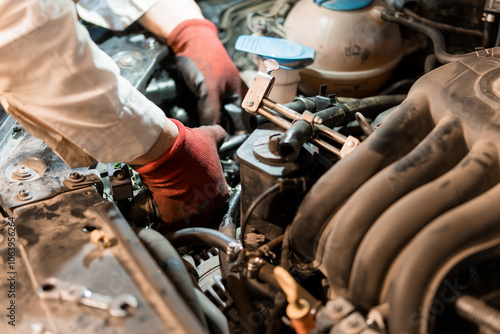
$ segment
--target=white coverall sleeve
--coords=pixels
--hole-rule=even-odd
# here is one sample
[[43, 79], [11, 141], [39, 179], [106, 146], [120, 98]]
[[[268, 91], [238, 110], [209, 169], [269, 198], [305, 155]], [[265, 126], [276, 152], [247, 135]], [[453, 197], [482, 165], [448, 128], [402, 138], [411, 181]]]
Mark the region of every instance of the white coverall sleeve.
[[79, 159], [75, 152], [88, 155], [102, 162], [130, 161], [146, 153], [157, 140], [167, 119], [162, 111], [129, 84], [127, 80], [121, 77], [117, 65], [91, 41], [85, 28], [76, 21], [75, 5], [69, 0], [0, 0], [0, 102], [27, 130], [40, 137], [62, 157], [72, 167], [80, 166], [85, 159]]
[[77, 4], [77, 10], [80, 17], [86, 21], [101, 27], [116, 31], [121, 31], [125, 29], [134, 22], [159, 1], [157, 0], [79, 0]]

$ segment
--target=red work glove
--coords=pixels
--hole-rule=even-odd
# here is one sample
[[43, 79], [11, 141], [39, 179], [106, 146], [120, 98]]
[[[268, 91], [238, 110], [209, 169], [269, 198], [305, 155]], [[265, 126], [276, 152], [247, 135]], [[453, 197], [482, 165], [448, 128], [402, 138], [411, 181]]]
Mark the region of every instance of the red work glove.
[[220, 111], [224, 97], [234, 97], [234, 93], [241, 97], [243, 85], [238, 71], [218, 38], [216, 25], [205, 19], [191, 19], [181, 23], [168, 35], [167, 42], [176, 55], [176, 62], [185, 82], [198, 99], [198, 109], [200, 124], [204, 125], [220, 123]]
[[225, 131], [219, 126], [209, 126], [191, 129], [184, 126], [181, 122], [172, 119], [180, 131], [173, 147], [158, 160], [136, 169], [144, 183], [152, 193], [160, 212], [162, 219], [167, 225], [164, 232], [168, 232], [191, 226], [200, 226], [210, 222], [224, 205], [228, 196], [228, 188], [224, 177], [222, 168], [217, 151], [217, 144], [225, 137]]

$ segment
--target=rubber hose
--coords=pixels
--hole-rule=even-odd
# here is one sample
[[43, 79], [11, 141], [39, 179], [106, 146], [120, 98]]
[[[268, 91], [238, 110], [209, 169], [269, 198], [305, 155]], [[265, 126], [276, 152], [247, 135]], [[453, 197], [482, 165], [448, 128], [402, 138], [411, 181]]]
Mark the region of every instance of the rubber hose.
[[438, 22], [428, 19], [417, 14], [411, 10], [407, 8], [403, 8], [403, 12], [407, 15], [416, 19], [429, 26], [437, 29], [443, 31], [445, 31], [457, 34], [461, 34], [479, 37], [483, 36], [482, 32], [478, 30], [464, 28]]
[[174, 247], [177, 247], [188, 244], [204, 244], [210, 246], [215, 247], [225, 253], [228, 247], [232, 243], [240, 243], [235, 239], [230, 237], [219, 231], [207, 228], [197, 227], [199, 228], [188, 228], [177, 231], [167, 235], [167, 239], [171, 242]]
[[284, 106], [289, 108], [297, 112], [302, 113], [307, 109], [307, 107], [305, 103], [300, 100], [294, 100], [294, 101], [284, 104]]
[[256, 129], [260, 126], [260, 125], [271, 122], [269, 120], [260, 115], [252, 115], [254, 114], [250, 115], [248, 120], [249, 124], [249, 126], [252, 131]]
[[349, 112], [346, 114], [346, 118], [345, 122], [349, 122], [355, 120], [354, 114], [358, 112], [362, 113], [365, 117], [373, 119], [380, 113], [388, 109], [398, 105], [402, 103], [406, 99], [407, 95], [401, 94], [396, 95], [391, 95], [377, 96], [360, 99], [356, 101], [344, 103]]
[[152, 229], [143, 229], [138, 233], [138, 237], [160, 266], [160, 267], [176, 288], [179, 293], [189, 307], [200, 321], [203, 327], [207, 329], [207, 323], [204, 314], [202, 310], [194, 288], [191, 277], [188, 272], [182, 260], [176, 250], [164, 236], [158, 232]]
[[438, 30], [417, 21], [399, 12], [392, 11], [387, 9], [382, 10], [381, 18], [389, 22], [393, 22], [411, 28], [428, 36], [432, 40], [436, 57], [442, 64], [446, 63], [463, 60], [471, 58], [488, 57], [500, 57], [500, 48], [496, 47], [492, 48], [479, 50], [474, 52], [463, 54], [449, 54], [445, 49], [445, 40], [442, 34]]
[[242, 145], [245, 140], [249, 137], [249, 134], [240, 134], [242, 135], [237, 135], [233, 136], [228, 140], [223, 143], [219, 150], [219, 154], [222, 154], [228, 152], [237, 148]]
[[314, 115], [322, 120], [322, 124], [326, 126], [331, 128], [333, 127], [342, 125], [344, 123], [346, 116], [349, 112], [349, 109], [343, 104], [337, 104], [333, 106], [317, 112]]
[[219, 231], [232, 238], [236, 238], [236, 224], [234, 223], [236, 216], [239, 212], [240, 205], [241, 191], [241, 184], [239, 184], [234, 190], [230, 197], [228, 201], [228, 210], [226, 214], [225, 214], [219, 227]]
[[311, 138], [313, 133], [311, 125], [307, 122], [303, 120], [300, 120], [293, 123], [291, 127], [286, 131], [279, 143], [279, 152], [281, 157], [287, 161], [295, 161], [299, 156], [301, 150], [305, 142]]

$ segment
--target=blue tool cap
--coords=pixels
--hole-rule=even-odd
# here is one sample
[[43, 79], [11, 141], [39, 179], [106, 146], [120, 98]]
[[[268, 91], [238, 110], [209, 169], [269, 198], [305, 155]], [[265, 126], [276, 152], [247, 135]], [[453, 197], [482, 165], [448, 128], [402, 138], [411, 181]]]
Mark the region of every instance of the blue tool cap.
[[314, 0], [315, 3], [323, 7], [334, 10], [341, 11], [349, 11], [361, 9], [371, 4], [374, 0]]
[[235, 46], [236, 50], [252, 53], [257, 55], [265, 60], [268, 59], [274, 59], [280, 64], [281, 68], [288, 69], [300, 69], [313, 63], [315, 56], [315, 50], [312, 48], [296, 42], [289, 41], [284, 39], [271, 37], [242, 35], [238, 37]]

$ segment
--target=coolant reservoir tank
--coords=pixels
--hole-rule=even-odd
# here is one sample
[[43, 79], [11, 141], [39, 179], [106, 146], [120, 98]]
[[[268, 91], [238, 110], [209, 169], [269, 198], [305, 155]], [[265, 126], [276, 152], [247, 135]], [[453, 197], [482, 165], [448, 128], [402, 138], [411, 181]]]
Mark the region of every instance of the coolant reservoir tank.
[[383, 21], [380, 17], [380, 10], [384, 4], [382, 0], [300, 0], [290, 12], [285, 22], [285, 31], [289, 40], [301, 43], [315, 49], [316, 55], [314, 63], [306, 69], [301, 70], [301, 80], [298, 88], [306, 95], [317, 95], [320, 85], [328, 83], [328, 92], [343, 96], [361, 97], [375, 94], [388, 80], [403, 56], [400, 33], [397, 25]]

